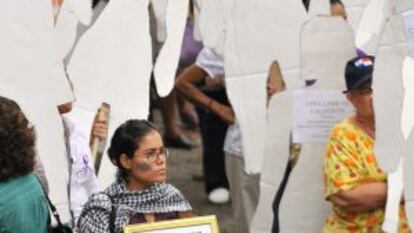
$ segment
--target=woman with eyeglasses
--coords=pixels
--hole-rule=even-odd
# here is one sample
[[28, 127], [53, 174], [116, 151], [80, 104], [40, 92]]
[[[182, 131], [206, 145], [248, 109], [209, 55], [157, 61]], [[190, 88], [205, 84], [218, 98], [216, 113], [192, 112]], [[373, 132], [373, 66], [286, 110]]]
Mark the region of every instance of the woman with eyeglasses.
[[[337, 124], [333, 129], [328, 142], [324, 162], [325, 198], [333, 204], [333, 211], [326, 220], [323, 233], [357, 233], [382, 232], [382, 225], [384, 221], [385, 207], [387, 196], [387, 174], [380, 169], [373, 153], [373, 145], [375, 141], [375, 122], [371, 88], [374, 57], [370, 56], [353, 58], [346, 65], [345, 75], [347, 90], [343, 92], [355, 109], [355, 114]], [[403, 202], [400, 207], [400, 217], [398, 225], [398, 233], [410, 232], [405, 215]]]
[[102, 192], [92, 195], [84, 207], [77, 224], [77, 232], [82, 233], [102, 233], [106, 232], [117, 233], [122, 232], [124, 224], [134, 224], [182, 218], [191, 217], [191, 206], [182, 193], [170, 184], [166, 183], [166, 163], [168, 154], [168, 150], [164, 147], [164, 143], [158, 130], [153, 124], [145, 120], [128, 120], [117, 129], [113, 135], [108, 153], [110, 158], [118, 168], [117, 179], [112, 185]]

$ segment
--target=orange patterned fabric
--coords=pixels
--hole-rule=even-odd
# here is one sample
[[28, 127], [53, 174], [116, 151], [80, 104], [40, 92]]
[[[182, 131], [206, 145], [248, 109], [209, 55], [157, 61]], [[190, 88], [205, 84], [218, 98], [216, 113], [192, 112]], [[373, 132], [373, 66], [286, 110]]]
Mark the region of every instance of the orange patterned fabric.
[[[373, 153], [373, 149], [374, 139], [353, 123], [349, 118], [336, 125], [332, 131], [327, 147], [324, 162], [325, 198], [342, 190], [350, 190], [359, 185], [369, 182], [387, 182], [387, 176], [378, 166]], [[334, 206], [332, 214], [327, 219], [323, 231], [325, 233], [381, 233], [382, 223], [384, 219], [384, 209], [379, 209], [366, 213], [354, 214], [346, 213], [340, 209]], [[402, 205], [400, 210], [399, 233], [405, 233], [410, 232], [405, 215], [405, 211]]]

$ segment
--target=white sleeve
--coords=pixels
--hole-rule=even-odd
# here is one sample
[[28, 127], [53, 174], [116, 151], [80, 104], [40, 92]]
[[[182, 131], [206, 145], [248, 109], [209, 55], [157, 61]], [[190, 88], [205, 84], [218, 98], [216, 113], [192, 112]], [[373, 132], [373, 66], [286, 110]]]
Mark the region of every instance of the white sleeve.
[[201, 51], [198, 56], [196, 60], [195, 65], [204, 70], [210, 77], [214, 79], [218, 78], [220, 79], [224, 79], [225, 72], [224, 71], [224, 64], [222, 56], [215, 52], [213, 49], [205, 47]]

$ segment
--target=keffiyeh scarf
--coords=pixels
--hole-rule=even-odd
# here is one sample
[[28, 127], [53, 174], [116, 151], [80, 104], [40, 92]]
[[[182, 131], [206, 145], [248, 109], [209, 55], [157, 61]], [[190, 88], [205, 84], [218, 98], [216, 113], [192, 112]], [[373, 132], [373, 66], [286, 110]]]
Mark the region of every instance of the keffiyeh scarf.
[[129, 191], [126, 187], [125, 182], [119, 179], [105, 191], [92, 195], [86, 204], [79, 219], [76, 232], [81, 233], [106, 233], [110, 232], [109, 228], [110, 216], [113, 207], [115, 210], [115, 233], [121, 233], [124, 225], [128, 223], [130, 216], [140, 213], [144, 214], [149, 213], [158, 213], [181, 212], [192, 210], [191, 206], [180, 191], [170, 184], [166, 183], [158, 183], [151, 186], [144, 190], [138, 191]]

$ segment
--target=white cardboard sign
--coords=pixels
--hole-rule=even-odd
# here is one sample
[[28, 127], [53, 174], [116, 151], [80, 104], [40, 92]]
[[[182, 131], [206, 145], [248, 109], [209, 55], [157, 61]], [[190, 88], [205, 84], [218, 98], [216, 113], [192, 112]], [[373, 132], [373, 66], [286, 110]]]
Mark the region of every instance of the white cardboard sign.
[[325, 143], [327, 140], [332, 127], [335, 123], [339, 122], [348, 116], [353, 112], [352, 106], [348, 103], [344, 94], [339, 90], [308, 90], [303, 89], [294, 91], [293, 96], [293, 142], [298, 143]]

